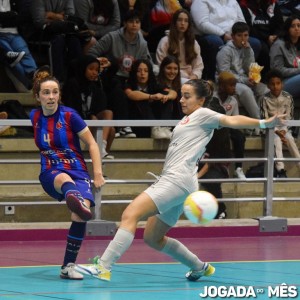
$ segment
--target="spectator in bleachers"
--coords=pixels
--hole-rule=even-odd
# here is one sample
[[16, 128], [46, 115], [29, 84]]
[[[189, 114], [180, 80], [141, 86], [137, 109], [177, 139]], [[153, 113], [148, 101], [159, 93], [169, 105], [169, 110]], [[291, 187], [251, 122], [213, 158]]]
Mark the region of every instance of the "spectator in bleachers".
[[61, 82], [63, 82], [66, 76], [66, 72], [69, 62], [82, 55], [83, 53], [83, 48], [92, 41], [92, 37], [81, 19], [74, 16], [75, 10], [73, 0], [54, 0], [50, 1], [44, 0], [34, 0], [31, 4], [31, 14], [34, 25], [36, 29], [36, 35], [38, 40], [50, 41], [52, 54], [51, 52], [53, 67], [53, 75]]
[[[213, 80], [215, 79], [216, 65], [216, 56], [221, 46], [222, 46], [232, 39], [231, 30], [234, 23], [239, 22], [245, 22], [244, 16], [238, 3], [236, 0], [193, 0], [191, 8], [191, 13], [196, 33], [196, 37], [200, 45], [202, 57], [205, 64], [203, 74], [203, 78]], [[258, 56], [261, 48], [259, 40], [250, 36], [249, 41], [256, 57]]]
[[184, 9], [180, 9], [175, 12], [172, 18], [170, 26], [170, 30], [167, 36], [163, 37], [159, 43], [157, 48], [156, 55], [156, 59], [159, 65], [163, 59], [167, 55], [172, 55], [178, 58], [180, 65], [181, 79], [182, 83], [183, 83], [191, 79], [201, 79], [202, 75], [202, 71], [204, 67], [201, 55], [200, 47], [195, 38], [192, 27], [192, 22], [191, 17], [188, 11]]
[[158, 76], [157, 77], [158, 84], [164, 88], [169, 89], [171, 89], [177, 92], [177, 99], [173, 101], [173, 118], [176, 119], [180, 119], [184, 116], [183, 115], [181, 108], [180, 101], [179, 103], [181, 92], [181, 84], [180, 69], [180, 65], [177, 57], [169, 55], [167, 55], [161, 62]]
[[124, 22], [124, 19], [129, 10], [133, 10], [137, 12], [140, 16], [141, 24], [141, 30], [145, 38], [146, 38], [147, 35], [149, 31], [150, 25], [151, 27], [150, 21], [149, 10], [150, 12], [149, 0], [118, 0], [119, 7], [121, 20], [121, 24], [125, 23]]
[[[22, 92], [29, 91], [32, 87], [32, 78], [37, 67], [36, 63], [29, 50], [26, 42], [23, 37], [19, 33], [19, 27], [21, 27], [24, 21], [21, 11], [21, 1], [8, 1], [0, 1], [0, 47], [4, 50], [6, 58], [3, 62], [6, 63], [7, 74], [12, 81], [17, 91]], [[14, 58], [16, 60], [12, 60], [13, 52], [19, 52], [20, 54]]]
[[[113, 113], [108, 108], [107, 98], [102, 86], [99, 76], [104, 67], [108, 67], [109, 61], [105, 58], [101, 58], [101, 60], [89, 55], [85, 55], [73, 61], [74, 67], [74, 72], [70, 74], [63, 87], [62, 99], [64, 104], [75, 109], [84, 120], [113, 120]], [[115, 136], [115, 131], [113, 127], [103, 127], [102, 153], [102, 158], [114, 158], [109, 153], [112, 144]], [[95, 128], [91, 128], [91, 131], [95, 137]]]
[[[113, 89], [109, 98], [110, 104], [114, 113], [114, 119], [123, 120], [129, 119], [129, 113], [127, 99], [124, 93], [124, 86], [134, 61], [138, 59], [147, 59], [152, 62], [149, 51], [147, 47], [147, 43], [144, 38], [140, 30], [141, 23], [140, 16], [135, 10], [128, 11], [124, 20], [124, 26], [120, 29], [116, 31], [110, 32], [97, 41], [98, 42], [87, 52], [95, 57], [100, 57], [108, 55], [111, 55], [114, 60], [118, 61], [118, 69], [114, 79]], [[119, 129], [117, 133], [117, 137], [137, 137], [129, 126]]]
[[150, 0], [149, 11], [149, 18], [151, 25], [147, 37], [148, 46], [151, 53], [155, 53], [159, 42], [165, 35], [170, 26], [171, 20], [173, 15], [177, 10], [182, 8], [178, 0]]
[[[224, 71], [219, 74], [217, 81], [217, 85], [218, 87], [213, 96], [219, 100], [220, 104], [224, 109], [225, 114], [233, 116], [241, 114], [239, 112], [238, 102], [236, 98], [236, 88], [237, 80], [232, 72]], [[230, 128], [229, 131], [230, 139], [232, 143], [234, 155], [235, 158], [244, 158], [245, 144], [246, 139], [244, 134], [241, 130], [237, 129]], [[246, 179], [242, 166], [242, 162], [235, 162], [235, 168], [234, 175], [241, 179]]]
[[3, 62], [11, 67], [14, 67], [16, 64], [20, 62], [23, 57], [24, 57], [25, 53], [24, 51], [19, 52], [9, 51], [5, 50], [0, 44], [0, 61]]
[[93, 0], [74, 0], [75, 11], [75, 15], [83, 19], [88, 28], [94, 32], [94, 36], [98, 39], [100, 38], [109, 32], [114, 31], [120, 28], [120, 12], [118, 2], [117, 0], [109, 0], [105, 1]]
[[[275, 69], [271, 69], [267, 75], [267, 83], [270, 90], [267, 94], [263, 97], [261, 105], [262, 115], [267, 118], [279, 114], [284, 114], [286, 120], [290, 120], [294, 119], [293, 112], [294, 106], [293, 101], [293, 97], [287, 92], [282, 89], [284, 88], [283, 77], [281, 71]], [[274, 146], [275, 144], [275, 154], [278, 159], [283, 158], [283, 145], [287, 147], [292, 157], [300, 159], [300, 154], [297, 146], [291, 132], [289, 127], [283, 124], [284, 125], [279, 125], [274, 128], [276, 134], [275, 135]], [[275, 165], [277, 172], [277, 177], [282, 178], [287, 178], [286, 172], [283, 161], [276, 161]], [[300, 171], [300, 161], [295, 163]]]
[[[145, 59], [140, 59], [135, 61], [130, 72], [130, 77], [124, 91], [134, 107], [131, 112], [136, 113], [135, 119], [154, 120], [156, 119], [161, 120], [168, 120], [172, 119], [173, 100], [177, 99], [177, 94], [173, 89], [160, 87], [157, 83], [155, 76], [153, 72], [151, 63]], [[171, 139], [171, 129], [167, 127], [153, 126], [151, 132], [151, 137], [155, 139]]]
[[282, 72], [282, 75], [284, 79], [283, 83], [284, 83], [283, 89], [292, 95], [296, 102], [300, 102], [300, 18], [296, 16], [291, 16], [285, 20], [282, 33], [272, 46], [270, 50], [270, 60], [271, 68], [278, 69]]
[[250, 36], [254, 37], [260, 40], [261, 44], [261, 50], [259, 56], [257, 57], [257, 61], [259, 64], [264, 66], [263, 74], [266, 74], [270, 68], [270, 59], [269, 54], [270, 48], [273, 43], [277, 39], [278, 35], [282, 29], [283, 23], [283, 16], [276, 0], [241, 0], [240, 5], [246, 21], [250, 29]]
[[[260, 112], [258, 103], [260, 99], [268, 90], [264, 84], [260, 82], [256, 82], [251, 78], [249, 76], [250, 65], [255, 62], [254, 53], [249, 43], [249, 26], [244, 22], [237, 22], [232, 27], [232, 40], [230, 41], [224, 46], [220, 50], [217, 55], [217, 72], [228, 71], [234, 74], [235, 78], [237, 79], [236, 92], [239, 98], [239, 101], [248, 113], [250, 117], [258, 119], [260, 118]], [[259, 134], [258, 130], [254, 133]]]

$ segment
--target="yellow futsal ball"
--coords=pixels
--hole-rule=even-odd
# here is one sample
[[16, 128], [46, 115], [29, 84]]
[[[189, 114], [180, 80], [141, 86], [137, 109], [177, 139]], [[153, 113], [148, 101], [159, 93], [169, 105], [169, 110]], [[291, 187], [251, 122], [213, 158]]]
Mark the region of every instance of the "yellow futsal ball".
[[196, 191], [198, 192], [191, 193], [186, 199], [184, 203], [184, 207], [183, 208], [185, 216], [193, 223], [198, 224], [205, 224], [209, 222], [214, 219], [217, 214], [218, 210], [218, 203], [215, 197], [211, 193], [204, 191]]

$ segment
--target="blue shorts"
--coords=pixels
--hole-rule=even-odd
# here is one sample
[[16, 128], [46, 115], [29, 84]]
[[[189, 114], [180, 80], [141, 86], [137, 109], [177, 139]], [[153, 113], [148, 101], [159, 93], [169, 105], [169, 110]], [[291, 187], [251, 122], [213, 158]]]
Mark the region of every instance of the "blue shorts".
[[62, 173], [65, 173], [69, 175], [75, 183], [77, 188], [83, 197], [91, 202], [91, 207], [95, 206], [94, 197], [92, 191], [90, 175], [86, 172], [70, 170], [60, 171], [62, 170], [53, 169], [52, 170], [48, 170], [40, 174], [39, 179], [43, 188], [47, 194], [56, 199], [60, 201], [64, 200], [64, 195], [57, 192], [54, 187], [54, 181], [56, 176]]

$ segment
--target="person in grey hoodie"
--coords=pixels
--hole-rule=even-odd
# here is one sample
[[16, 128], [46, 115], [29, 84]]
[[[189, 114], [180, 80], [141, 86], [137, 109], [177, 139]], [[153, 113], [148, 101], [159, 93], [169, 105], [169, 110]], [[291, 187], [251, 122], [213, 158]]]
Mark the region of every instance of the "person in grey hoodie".
[[280, 70], [283, 76], [284, 80], [284, 85], [283, 89], [292, 95], [295, 101], [300, 101], [300, 21], [299, 17], [295, 16], [291, 16], [285, 20], [283, 28], [283, 32], [280, 36], [280, 38], [275, 41], [270, 50], [270, 62], [271, 68]]
[[227, 42], [227, 44], [221, 48], [217, 55], [217, 72], [228, 71], [234, 74], [237, 80], [236, 88], [236, 92], [239, 98], [239, 101], [251, 117], [258, 119], [260, 118], [260, 113], [258, 104], [259, 100], [268, 90], [266, 86], [262, 83], [257, 83], [252, 79], [249, 78], [249, 71], [251, 63], [255, 63], [254, 53], [248, 41], [249, 35], [249, 26], [244, 22], [236, 22], [232, 27], [232, 41]]
[[[112, 84], [111, 92], [108, 98], [110, 101], [109, 105], [114, 114], [114, 119], [125, 120], [129, 120], [129, 113], [128, 100], [124, 92], [124, 87], [134, 61], [138, 59], [148, 59], [152, 62], [150, 54], [145, 40], [141, 32], [141, 22], [139, 14], [133, 10], [129, 10], [124, 19], [124, 25], [121, 29], [108, 33], [96, 42], [96, 44], [89, 49], [88, 54], [97, 57], [109, 56], [110, 57], [118, 62], [118, 68], [115, 76], [112, 80], [111, 86]], [[133, 138], [137, 136], [128, 125], [127, 127], [117, 129], [116, 137], [126, 137]]]

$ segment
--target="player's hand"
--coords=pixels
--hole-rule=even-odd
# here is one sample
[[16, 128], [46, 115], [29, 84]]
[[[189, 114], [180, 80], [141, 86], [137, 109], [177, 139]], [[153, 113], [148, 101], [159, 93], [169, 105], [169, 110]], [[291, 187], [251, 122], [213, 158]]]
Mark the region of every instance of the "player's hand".
[[98, 190], [106, 183], [104, 178], [102, 174], [97, 174], [95, 175], [94, 176], [94, 181], [93, 181], [95, 189]]
[[281, 114], [279, 115], [274, 115], [274, 116], [264, 120], [265, 126], [267, 128], [273, 128], [277, 126], [282, 126], [286, 125], [286, 121], [287, 122], [285, 118], [286, 116], [286, 114]]

